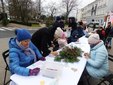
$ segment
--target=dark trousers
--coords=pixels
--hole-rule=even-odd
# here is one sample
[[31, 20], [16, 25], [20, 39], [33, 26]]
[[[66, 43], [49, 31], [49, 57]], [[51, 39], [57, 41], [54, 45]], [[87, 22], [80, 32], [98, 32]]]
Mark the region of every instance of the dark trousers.
[[89, 82], [90, 75], [88, 73], [86, 69], [87, 68], [85, 68], [80, 79], [78, 83], [78, 85], [90, 85]]

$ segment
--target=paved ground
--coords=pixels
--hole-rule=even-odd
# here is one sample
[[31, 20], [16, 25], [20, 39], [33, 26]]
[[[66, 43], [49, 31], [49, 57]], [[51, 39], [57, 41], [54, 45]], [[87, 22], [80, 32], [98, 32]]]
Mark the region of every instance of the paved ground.
[[[15, 36], [15, 33], [14, 32], [15, 30], [13, 29], [13, 30], [9, 30], [9, 27], [7, 27], [7, 29], [5, 29], [0, 27], [0, 29], [2, 29], [2, 30], [0, 30], [0, 38], [14, 37]], [[32, 34], [32, 33], [36, 32], [38, 29], [33, 30], [32, 29], [30, 30], [29, 28], [28, 31]], [[6, 28], [6, 27], [5, 27]]]
[[[0, 48], [1, 46], [0, 51], [0, 85], [3, 85], [4, 72], [5, 70], [4, 71], [5, 65], [5, 64], [3, 60], [2, 53], [4, 50], [8, 49], [8, 43], [7, 43], [9, 39], [7, 38], [1, 39], [0, 37]], [[9, 79], [9, 76], [6, 78]]]
[[[2, 53], [3, 51], [8, 49], [8, 43], [7, 43], [9, 39], [10, 38], [0, 38], [0, 48], [1, 46], [0, 51], [0, 85], [3, 85], [4, 72], [5, 70], [4, 71], [5, 65], [5, 64], [2, 57]], [[113, 63], [113, 62], [110, 61], [109, 64], [110, 62], [110, 68], [113, 72], [113, 65], [112, 67]], [[91, 80], [92, 83], [93, 81], [92, 85], [96, 85], [96, 82], [98, 82], [92, 79]], [[10, 74], [8, 73], [7, 79], [9, 79]], [[111, 49], [110, 52], [113, 53], [113, 49]], [[113, 46], [113, 45], [112, 44], [112, 46]]]

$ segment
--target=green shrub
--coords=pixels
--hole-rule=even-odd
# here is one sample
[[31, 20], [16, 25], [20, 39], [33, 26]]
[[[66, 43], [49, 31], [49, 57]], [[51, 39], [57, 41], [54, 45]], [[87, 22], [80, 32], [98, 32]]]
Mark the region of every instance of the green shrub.
[[6, 25], [9, 23], [8, 19], [3, 19], [2, 21], [2, 25], [4, 26], [8, 26]]
[[46, 20], [46, 26], [49, 27], [52, 25], [53, 21], [51, 20]]
[[23, 25], [32, 26], [32, 23], [27, 23], [19, 21], [10, 21], [10, 23], [14, 23]]
[[34, 23], [33, 22], [32, 27], [41, 27], [39, 23]]

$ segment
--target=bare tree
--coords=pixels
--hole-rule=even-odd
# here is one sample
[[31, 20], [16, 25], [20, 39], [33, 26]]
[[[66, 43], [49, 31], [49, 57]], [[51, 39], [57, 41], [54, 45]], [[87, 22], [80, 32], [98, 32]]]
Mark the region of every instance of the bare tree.
[[33, 5], [32, 8], [33, 6], [32, 11], [32, 15], [35, 20], [36, 18], [36, 21], [40, 21], [41, 16], [43, 11], [43, 9], [42, 5], [45, 0], [36, 0]]
[[2, 12], [5, 13], [4, 3], [3, 0], [1, 0], [2, 8]]
[[46, 14], [53, 18], [57, 12], [59, 7], [58, 6], [55, 2], [52, 2], [48, 4], [45, 8], [46, 11], [44, 12], [48, 13]]
[[72, 10], [76, 9], [77, 5], [77, 0], [62, 0], [63, 6], [66, 10], [66, 14], [65, 12], [66, 19], [67, 18]]
[[34, 16], [36, 20], [40, 20], [39, 19], [41, 15], [41, 13], [42, 9], [41, 11], [42, 5], [42, 0], [36, 0], [34, 7], [35, 10], [34, 15], [36, 16]]
[[57, 3], [51, 3], [49, 6], [50, 16], [53, 17], [54, 15], [55, 13], [56, 15], [57, 10], [56, 6], [55, 8], [56, 4]]
[[5, 12], [5, 5], [3, 0], [1, 0], [2, 8], [2, 15], [3, 13], [2, 20], [2, 25], [6, 26], [8, 23], [7, 18], [7, 14]]

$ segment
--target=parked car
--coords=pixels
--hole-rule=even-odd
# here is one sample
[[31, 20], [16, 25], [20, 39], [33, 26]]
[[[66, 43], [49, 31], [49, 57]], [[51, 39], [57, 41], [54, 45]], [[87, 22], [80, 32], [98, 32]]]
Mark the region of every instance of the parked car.
[[89, 32], [94, 31], [94, 30], [99, 28], [99, 23], [89, 23], [87, 26]]

